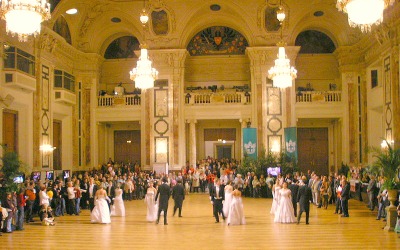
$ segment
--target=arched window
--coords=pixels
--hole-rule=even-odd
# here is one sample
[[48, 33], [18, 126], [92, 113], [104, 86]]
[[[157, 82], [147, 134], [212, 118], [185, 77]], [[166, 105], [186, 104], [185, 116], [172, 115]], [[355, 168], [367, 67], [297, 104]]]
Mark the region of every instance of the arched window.
[[72, 43], [71, 40], [71, 36], [68, 24], [63, 16], [60, 16], [56, 21], [53, 26], [53, 31], [54, 31], [61, 36], [70, 44]]
[[323, 33], [319, 31], [313, 30], [308, 30], [301, 32], [297, 37], [294, 44], [297, 46], [301, 46], [300, 52], [298, 53], [305, 54], [321, 54], [332, 53], [335, 51], [336, 47], [334, 43], [330, 37]]
[[136, 56], [134, 53], [135, 50], [139, 50], [139, 46], [140, 44], [136, 37], [130, 36], [124, 36], [116, 39], [109, 45], [104, 55], [104, 58], [109, 59], [130, 58], [135, 58]]

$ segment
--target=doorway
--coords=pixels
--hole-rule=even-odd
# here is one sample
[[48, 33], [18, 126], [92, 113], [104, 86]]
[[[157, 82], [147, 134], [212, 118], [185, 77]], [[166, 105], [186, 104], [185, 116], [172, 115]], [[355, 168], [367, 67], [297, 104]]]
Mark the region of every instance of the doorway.
[[306, 173], [308, 169], [314, 171], [319, 175], [329, 175], [329, 157], [328, 128], [297, 128], [298, 138], [298, 165], [301, 171]]
[[219, 160], [224, 158], [228, 159], [232, 159], [232, 153], [233, 145], [227, 145], [223, 144], [225, 145], [216, 145], [216, 158]]
[[3, 139], [2, 144], [5, 145], [7, 150], [11, 152], [15, 152], [18, 153], [18, 112], [10, 110], [4, 109], [3, 112]]
[[62, 170], [62, 122], [59, 120], [53, 120], [53, 145], [55, 148], [53, 152], [53, 169], [56, 170]]
[[141, 157], [141, 136], [139, 130], [121, 130], [117, 131], [114, 131], [114, 157], [115, 162], [133, 163], [137, 162], [140, 163]]

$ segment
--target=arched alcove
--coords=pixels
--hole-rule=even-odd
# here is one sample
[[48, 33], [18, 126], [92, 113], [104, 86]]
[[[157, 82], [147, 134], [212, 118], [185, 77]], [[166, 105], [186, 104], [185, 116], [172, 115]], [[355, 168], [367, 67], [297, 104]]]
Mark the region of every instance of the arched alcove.
[[54, 31], [61, 36], [70, 44], [72, 44], [72, 42], [70, 30], [67, 22], [63, 16], [59, 16], [53, 26], [53, 31]]
[[231, 28], [223, 26], [213, 26], [205, 29], [197, 33], [190, 41], [187, 47], [187, 49], [191, 56], [218, 55], [243, 55], [248, 44], [247, 39], [241, 34], [237, 31]]
[[62, 0], [50, 0], [48, 1], [50, 5], [50, 12], [53, 13], [53, 12], [57, 6], [60, 2]]
[[139, 46], [140, 44], [137, 38], [133, 36], [123, 36], [116, 39], [108, 45], [108, 46], [104, 54], [104, 58], [109, 59], [131, 58], [135, 58], [136, 56], [134, 52], [135, 50], [139, 50]]
[[332, 53], [335, 51], [336, 47], [333, 41], [329, 36], [322, 32], [315, 30], [306, 30], [302, 32], [296, 37], [295, 44], [297, 46], [301, 46], [300, 52], [298, 53], [303, 54], [327, 54]]

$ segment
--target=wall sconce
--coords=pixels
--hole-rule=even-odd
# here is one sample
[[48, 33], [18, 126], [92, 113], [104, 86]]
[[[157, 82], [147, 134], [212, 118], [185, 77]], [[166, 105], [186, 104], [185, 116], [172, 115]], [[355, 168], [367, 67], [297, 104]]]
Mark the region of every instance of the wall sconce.
[[273, 153], [277, 154], [281, 152], [281, 150], [280, 143], [276, 140], [272, 142], [272, 145], [270, 149], [272, 153]]
[[44, 155], [48, 155], [52, 153], [56, 147], [51, 146], [53, 145], [48, 144], [44, 144], [40, 146], [39, 150], [43, 152]]
[[388, 145], [393, 145], [394, 143], [393, 139], [392, 141], [384, 140], [381, 142], [381, 147], [384, 151], [385, 150], [390, 146]]

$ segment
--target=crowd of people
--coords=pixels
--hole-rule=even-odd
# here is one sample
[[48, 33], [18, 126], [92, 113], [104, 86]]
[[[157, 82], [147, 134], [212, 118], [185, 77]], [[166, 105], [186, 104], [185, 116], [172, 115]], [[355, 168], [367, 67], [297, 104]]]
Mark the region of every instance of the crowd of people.
[[[361, 191], [362, 183], [366, 183], [369, 201], [368, 207], [372, 210], [378, 208], [377, 219], [386, 218], [385, 208], [388, 204], [387, 191], [381, 188], [385, 179], [367, 175], [354, 185], [350, 185], [354, 178], [349, 178], [344, 175], [335, 174], [330, 176], [320, 176], [313, 172], [288, 174], [284, 176], [257, 175], [253, 172], [239, 174], [240, 163], [232, 159], [217, 160], [210, 157], [201, 161], [194, 167], [188, 164], [179, 171], [167, 174], [150, 171], [142, 171], [139, 164], [117, 164], [110, 160], [99, 168], [81, 172], [76, 172], [70, 177], [65, 179], [61, 178], [37, 182], [27, 179], [17, 193], [9, 193], [2, 203], [3, 232], [10, 232], [24, 229], [24, 223], [32, 223], [37, 215], [44, 225], [55, 225], [55, 217], [67, 215], [78, 216], [82, 209], [90, 209], [92, 223], [111, 223], [110, 216], [125, 216], [124, 202], [129, 202], [133, 200], [144, 200], [147, 206], [146, 220], [159, 223], [160, 215], [164, 214], [164, 224], [167, 224], [168, 202], [164, 202], [172, 195], [175, 202], [173, 216], [177, 212], [182, 217], [182, 207], [185, 196], [190, 193], [208, 193], [213, 207], [213, 214], [217, 223], [221, 216], [228, 225], [245, 224], [242, 196], [257, 198], [273, 198], [271, 212], [274, 216], [274, 221], [278, 223], [299, 223], [302, 213], [306, 212], [306, 223], [309, 224], [309, 203], [313, 204], [319, 208], [327, 209], [330, 204], [334, 205], [335, 214], [340, 214], [344, 217], [349, 217], [348, 204], [351, 191], [361, 200]], [[299, 212], [296, 205], [300, 206]]]

